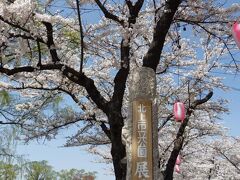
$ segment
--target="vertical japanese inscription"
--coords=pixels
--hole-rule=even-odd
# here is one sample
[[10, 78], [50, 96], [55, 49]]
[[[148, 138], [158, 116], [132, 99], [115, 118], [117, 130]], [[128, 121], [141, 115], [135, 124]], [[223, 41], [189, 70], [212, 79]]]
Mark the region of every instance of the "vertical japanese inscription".
[[152, 142], [152, 105], [151, 100], [137, 100], [133, 101], [133, 124], [132, 145], [132, 174], [133, 180], [152, 180], [153, 178], [153, 163]]

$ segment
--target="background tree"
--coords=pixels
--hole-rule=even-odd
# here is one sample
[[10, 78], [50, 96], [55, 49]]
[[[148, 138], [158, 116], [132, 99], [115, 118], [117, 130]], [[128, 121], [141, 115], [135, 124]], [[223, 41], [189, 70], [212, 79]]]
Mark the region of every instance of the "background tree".
[[0, 161], [0, 178], [2, 179], [11, 180], [15, 180], [18, 174], [18, 167], [19, 166], [15, 165], [9, 163], [5, 163], [2, 161]]
[[78, 180], [78, 179], [80, 180], [83, 176], [90, 175], [94, 177], [96, 177], [96, 172], [85, 172], [85, 170], [81, 169], [82, 170], [75, 169], [71, 169], [69, 170], [61, 170], [58, 175], [60, 180], [70, 180], [68, 179]]
[[51, 166], [47, 164], [47, 161], [43, 161], [45, 160], [38, 162], [39, 161], [28, 162], [26, 168], [26, 175], [25, 175], [27, 180], [53, 180], [57, 179], [57, 173], [53, 170]]
[[52, 167], [48, 164], [48, 162], [44, 160], [42, 161], [34, 161], [30, 162], [25, 160], [25, 164], [23, 165], [20, 163], [6, 163], [2, 161], [0, 161], [0, 178], [6, 180], [58, 180], [56, 179], [63, 180], [81, 180], [83, 176], [90, 175], [94, 177], [96, 177], [96, 172], [88, 172], [82, 169], [81, 170], [75, 169], [65, 170], [65, 169], [58, 172], [54, 171]]
[[[25, 129], [25, 141], [43, 137], [49, 139], [55, 138], [58, 132], [62, 129], [72, 125], [77, 127], [76, 133], [68, 137], [67, 146], [91, 145], [91, 149], [109, 160], [108, 156], [95, 150], [97, 145], [111, 144], [111, 155], [116, 179], [126, 179], [126, 165], [123, 160], [126, 155], [125, 144], [129, 135], [123, 126], [128, 116], [128, 92], [127, 87], [131, 85], [127, 78], [135, 67], [149, 67], [156, 73], [157, 83], [157, 93], [159, 100], [160, 168], [165, 179], [173, 179], [174, 165], [178, 154], [193, 148], [199, 148], [196, 144], [201, 143], [208, 146], [208, 138], [212, 136], [224, 136], [223, 128], [219, 126], [217, 121], [221, 113], [228, 111], [225, 107], [226, 102], [222, 98], [212, 97], [215, 89], [228, 90], [218, 73], [228, 73], [239, 68], [234, 53], [236, 49], [228, 24], [236, 20], [240, 7], [236, 4], [231, 5], [231, 1], [212, 0], [208, 1], [160, 0], [139, 0], [135, 1], [127, 0], [118, 3], [97, 0], [80, 2], [80, 10], [78, 1], [35, 1], [17, 0], [12, 3], [0, 1], [0, 24], [1, 28], [0, 41], [0, 67], [2, 88], [15, 93], [20, 97], [19, 102], [15, 107], [20, 115], [17, 123]], [[178, 124], [173, 120], [172, 107], [177, 98], [186, 104], [187, 114], [184, 123]], [[53, 107], [54, 102], [60, 102], [57, 111]], [[97, 18], [90, 19], [91, 15]]]
[[0, 150], [0, 159], [5, 162], [10, 163], [12, 163], [17, 157], [15, 150], [16, 152], [16, 147], [17, 143], [16, 138], [17, 137], [16, 135], [17, 131], [16, 128], [9, 127], [3, 126], [5, 127], [1, 127], [1, 131], [0, 142], [1, 143]]

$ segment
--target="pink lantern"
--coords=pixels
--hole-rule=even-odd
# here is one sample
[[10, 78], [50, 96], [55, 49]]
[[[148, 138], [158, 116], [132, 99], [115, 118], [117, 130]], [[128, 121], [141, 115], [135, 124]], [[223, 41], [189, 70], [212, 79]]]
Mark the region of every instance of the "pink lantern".
[[235, 22], [232, 27], [232, 34], [236, 43], [239, 48], [240, 48], [240, 24], [237, 22]]
[[174, 105], [174, 116], [176, 121], [179, 122], [183, 122], [185, 118], [185, 107], [183, 103], [181, 102], [176, 102]]
[[179, 165], [175, 165], [175, 171], [178, 173], [180, 173], [180, 170]]
[[176, 161], [176, 165], [180, 165], [181, 163], [181, 159], [180, 155], [178, 155]]

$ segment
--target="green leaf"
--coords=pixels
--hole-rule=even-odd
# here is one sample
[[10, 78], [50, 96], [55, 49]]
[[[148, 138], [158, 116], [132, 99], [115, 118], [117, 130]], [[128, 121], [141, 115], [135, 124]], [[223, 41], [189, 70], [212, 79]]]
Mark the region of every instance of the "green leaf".
[[0, 93], [0, 102], [2, 106], [4, 106], [10, 104], [11, 99], [9, 93], [5, 90], [1, 90]]
[[53, 100], [53, 109], [57, 110], [59, 106], [63, 99], [62, 96], [58, 95], [60, 96], [56, 96]]

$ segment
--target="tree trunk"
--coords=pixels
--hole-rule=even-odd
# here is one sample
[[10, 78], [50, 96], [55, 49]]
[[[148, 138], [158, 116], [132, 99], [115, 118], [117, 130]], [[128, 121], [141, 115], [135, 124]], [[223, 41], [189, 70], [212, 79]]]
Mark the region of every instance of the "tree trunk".
[[127, 165], [126, 163], [122, 161], [126, 156], [126, 150], [125, 146], [122, 142], [122, 129], [124, 124], [123, 122], [123, 118], [121, 114], [121, 110], [118, 109], [120, 108], [114, 108], [114, 106], [110, 106], [112, 107], [109, 107], [109, 112], [110, 112], [108, 116], [110, 126], [111, 140], [112, 147], [111, 148], [111, 152], [113, 163], [116, 180], [124, 180], [126, 179]]
[[171, 155], [169, 161], [168, 161], [164, 176], [164, 180], [172, 180], [173, 178], [174, 168], [177, 157], [179, 154], [181, 148], [183, 144], [183, 137], [181, 137], [176, 140], [174, 148], [172, 152], [171, 151]]

